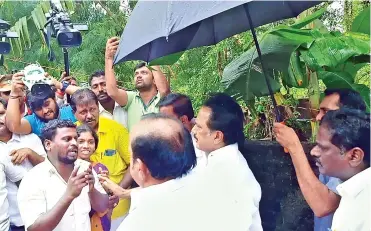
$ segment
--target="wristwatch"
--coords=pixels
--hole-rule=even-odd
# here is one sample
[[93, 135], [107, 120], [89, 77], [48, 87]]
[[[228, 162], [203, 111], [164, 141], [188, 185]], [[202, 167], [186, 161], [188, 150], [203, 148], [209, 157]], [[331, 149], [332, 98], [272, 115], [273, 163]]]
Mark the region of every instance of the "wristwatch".
[[65, 81], [62, 82], [62, 87], [61, 91], [64, 93], [67, 88], [70, 84], [69, 82]]

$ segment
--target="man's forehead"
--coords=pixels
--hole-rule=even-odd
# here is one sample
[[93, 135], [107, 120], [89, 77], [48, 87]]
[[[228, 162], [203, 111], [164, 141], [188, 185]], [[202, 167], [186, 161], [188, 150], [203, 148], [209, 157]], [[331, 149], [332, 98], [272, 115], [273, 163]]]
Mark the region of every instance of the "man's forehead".
[[63, 128], [57, 128], [56, 131], [56, 138], [57, 136], [60, 137], [73, 136], [77, 136], [76, 128], [65, 127]]
[[325, 96], [320, 105], [320, 108], [324, 108], [328, 109], [333, 110], [339, 109], [339, 100], [340, 98], [338, 94], [335, 93], [327, 96]]
[[92, 78], [91, 83], [92, 85], [97, 84], [103, 82], [105, 82], [105, 76], [103, 75], [100, 76]]
[[142, 66], [144, 67], [137, 68], [135, 71], [135, 72], [144, 71], [142, 70], [149, 71], [149, 68], [147, 66]]

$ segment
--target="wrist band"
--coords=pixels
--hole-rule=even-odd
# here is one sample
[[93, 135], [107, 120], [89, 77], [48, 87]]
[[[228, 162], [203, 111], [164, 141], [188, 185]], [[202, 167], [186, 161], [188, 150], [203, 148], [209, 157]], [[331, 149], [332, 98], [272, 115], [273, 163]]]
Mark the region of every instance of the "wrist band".
[[19, 96], [15, 95], [9, 95], [9, 98], [12, 99], [17, 99], [23, 97], [21, 96], [17, 95]]

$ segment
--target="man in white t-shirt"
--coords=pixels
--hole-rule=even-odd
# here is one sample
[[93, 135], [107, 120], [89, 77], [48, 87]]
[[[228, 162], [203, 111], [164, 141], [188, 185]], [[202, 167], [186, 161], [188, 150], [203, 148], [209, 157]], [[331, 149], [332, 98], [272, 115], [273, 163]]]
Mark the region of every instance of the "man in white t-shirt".
[[105, 71], [97, 71], [91, 75], [89, 79], [89, 83], [92, 91], [96, 94], [99, 102], [99, 107], [100, 115], [107, 118], [114, 120], [122, 125], [126, 128], [128, 127], [127, 121], [128, 117], [127, 111], [121, 106], [112, 98], [107, 94], [106, 84]]
[[[22, 168], [26, 171], [30, 170], [32, 167], [42, 162], [46, 158], [46, 153], [39, 138], [33, 133], [26, 135], [20, 135], [14, 134], [7, 128], [5, 124], [6, 102], [2, 99], [0, 99], [0, 150], [2, 150], [1, 155], [12, 165], [17, 165]], [[12, 231], [24, 231], [23, 222], [20, 216], [18, 207], [17, 198], [18, 186], [8, 178], [6, 180], [6, 187], [8, 191], [9, 213], [10, 220], [10, 224]]]
[[30, 170], [22, 180], [18, 193], [18, 202], [19, 208], [26, 230], [31, 231], [43, 231], [47, 230], [62, 231], [91, 231], [91, 226], [89, 212], [93, 209], [97, 212], [105, 212], [108, 207], [108, 197], [98, 180], [97, 175], [91, 168], [74, 167], [78, 152], [76, 142], [77, 139], [76, 126], [73, 122], [65, 120], [52, 120], [47, 123], [42, 131], [42, 135], [43, 143], [47, 153], [47, 157], [45, 161], [39, 164]]

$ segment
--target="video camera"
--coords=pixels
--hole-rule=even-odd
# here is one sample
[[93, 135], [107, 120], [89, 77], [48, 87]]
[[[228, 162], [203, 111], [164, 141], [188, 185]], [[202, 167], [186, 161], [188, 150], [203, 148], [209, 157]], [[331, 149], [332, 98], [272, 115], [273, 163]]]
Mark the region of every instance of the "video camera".
[[8, 31], [10, 28], [11, 27], [10, 24], [5, 21], [1, 19], [0, 20], [0, 54], [9, 54], [11, 50], [11, 44], [5, 41], [6, 38], [18, 38], [18, 36], [16, 32], [12, 32]]
[[85, 24], [77, 24], [71, 23], [71, 21], [68, 13], [64, 11], [59, 1], [50, 1], [51, 9], [48, 14], [47, 12], [45, 15], [47, 19], [47, 22], [44, 27], [46, 28], [46, 35], [49, 31], [52, 37], [56, 38], [58, 43], [60, 47], [64, 48], [75, 47], [80, 46], [82, 42], [82, 37], [80, 31], [87, 31], [89, 27]]

